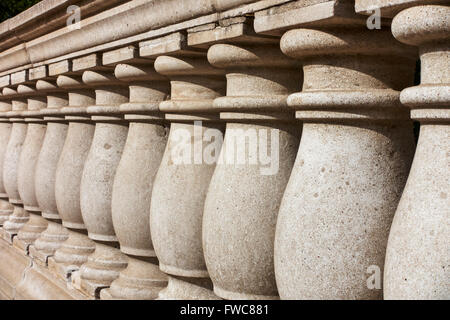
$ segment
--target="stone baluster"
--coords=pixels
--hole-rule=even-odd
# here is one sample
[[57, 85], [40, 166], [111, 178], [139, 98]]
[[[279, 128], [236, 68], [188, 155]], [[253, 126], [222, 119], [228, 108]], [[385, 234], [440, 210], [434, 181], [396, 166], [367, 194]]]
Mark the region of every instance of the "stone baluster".
[[[204, 201], [209, 183], [215, 167], [215, 159], [218, 155], [222, 142], [223, 124], [219, 122], [218, 114], [212, 107], [213, 99], [223, 95], [225, 86], [223, 71], [210, 66], [205, 57], [169, 56], [158, 56], [155, 62], [155, 68], [157, 72], [170, 78], [171, 82], [171, 99], [160, 104], [161, 111], [166, 112], [166, 119], [170, 121], [170, 131], [167, 145], [153, 185], [150, 214], [150, 230], [155, 251], [160, 263], [160, 269], [169, 275], [168, 287], [160, 292], [159, 299], [217, 299], [212, 290], [212, 284], [205, 265], [201, 239], [202, 235], [202, 221]], [[205, 159], [204, 155], [208, 150], [213, 159]]]
[[81, 75], [70, 71], [72, 65], [66, 60], [63, 69], [65, 74], [59, 75], [57, 79], [58, 86], [68, 91], [69, 105], [60, 110], [69, 122], [67, 134], [63, 149], [57, 165], [55, 180], [55, 195], [58, 212], [62, 220], [62, 226], [68, 229], [68, 238], [49, 260], [49, 268], [55, 271], [57, 275], [63, 279], [71, 279], [72, 273], [78, 270], [88, 260], [88, 256], [94, 252], [95, 244], [87, 235], [87, 231], [81, 214], [80, 191], [81, 180], [85, 162], [89, 152], [95, 131], [95, 124], [87, 113], [87, 107], [95, 104], [95, 92], [83, 83]]
[[13, 212], [3, 224], [3, 235], [4, 239], [12, 243], [13, 238], [21, 227], [29, 220], [29, 214], [23, 209], [23, 202], [19, 195], [17, 179], [19, 159], [27, 131], [27, 125], [24, 120], [22, 113], [27, 107], [27, 101], [25, 97], [17, 92], [17, 87], [7, 87], [2, 90], [3, 96], [11, 96], [12, 102], [12, 110], [6, 113], [12, 123], [11, 133], [6, 150], [3, 165], [3, 178], [5, 189], [9, 199], [10, 204], [14, 206]]
[[[122, 156], [115, 175], [112, 198], [112, 216], [114, 228], [120, 244], [121, 251], [128, 256], [128, 265], [111, 285], [109, 289], [102, 290], [102, 300], [109, 292], [109, 298], [134, 300], [151, 299], [157, 298], [159, 292], [167, 286], [167, 276], [160, 271], [151, 239], [149, 219], [150, 203], [154, 178], [159, 167], [166, 146], [168, 129], [165, 124], [164, 116], [159, 110], [159, 103], [167, 97], [170, 91], [168, 80], [157, 73], [154, 69], [151, 60], [146, 63], [132, 60], [117, 65], [115, 69], [115, 77], [129, 84], [130, 103], [120, 105], [120, 109], [125, 115], [125, 119], [130, 121], [128, 135]], [[132, 52], [137, 53], [134, 48], [130, 48]]]
[[128, 88], [114, 77], [112, 69], [86, 70], [83, 75], [83, 83], [95, 87], [96, 97], [96, 104], [86, 109], [96, 123], [94, 135], [90, 150], [83, 171], [80, 188], [81, 210], [84, 223], [88, 231], [89, 238], [95, 241], [95, 252], [89, 256], [88, 261], [80, 267], [81, 289], [92, 297], [99, 298], [101, 289], [108, 287], [119, 275], [120, 271], [126, 267], [127, 263], [126, 258], [118, 248], [118, 241], [113, 228], [111, 208], [111, 199], [115, 172], [121, 158], [127, 135], [128, 127], [121, 114], [119, 106], [124, 103], [128, 102]]
[[13, 205], [9, 203], [8, 198], [4, 184], [3, 173], [3, 165], [7, 147], [11, 134], [12, 124], [7, 116], [7, 112], [12, 111], [12, 102], [9, 96], [4, 96], [0, 92], [0, 98], [3, 100], [0, 100], [0, 227], [8, 220], [9, 216], [13, 213], [14, 207]]
[[273, 243], [277, 215], [282, 196], [294, 162], [302, 127], [296, 123], [293, 112], [287, 108], [286, 100], [289, 94], [298, 90], [301, 85], [301, 75], [297, 62], [283, 55], [279, 48], [279, 39], [275, 37], [257, 37], [252, 30], [245, 29], [241, 39], [229, 40], [229, 43], [213, 45], [208, 52], [208, 60], [213, 66], [226, 69], [227, 91], [226, 97], [217, 98], [214, 102], [214, 107], [221, 112], [220, 117], [227, 122], [224, 142], [219, 161], [212, 178], [205, 203], [203, 226], [203, 246], [207, 267], [214, 285], [214, 292], [219, 296], [226, 299], [278, 299], [273, 266]]
[[413, 48], [399, 44], [386, 28], [379, 30], [367, 30], [365, 26], [349, 25], [348, 28], [299, 29], [288, 31], [281, 39], [281, 49], [287, 55], [298, 59], [303, 63], [304, 78], [303, 91], [289, 96], [288, 105], [296, 109], [296, 117], [304, 122], [302, 136], [296, 160], [280, 209], [275, 238], [275, 269], [278, 289], [281, 299], [382, 299], [381, 278], [389, 229], [406, 180], [414, 151], [413, 130], [408, 111], [399, 101], [399, 90], [412, 83], [416, 53]]
[[40, 216], [40, 209], [36, 199], [34, 179], [36, 165], [43, 141], [46, 129], [46, 125], [39, 111], [46, 107], [47, 98], [44, 91], [37, 89], [36, 85], [38, 80], [46, 77], [46, 74], [41, 72], [40, 68], [28, 70], [27, 76], [29, 81], [27, 83], [19, 84], [17, 88], [18, 93], [26, 95], [27, 99], [27, 110], [22, 111], [27, 127], [26, 137], [25, 137], [19, 159], [17, 177], [18, 192], [23, 203], [25, 211], [29, 214], [29, 218], [26, 224], [21, 227], [14, 239], [14, 246], [27, 253], [30, 245], [39, 237], [40, 233], [46, 229], [48, 223]]
[[403, 43], [419, 47], [421, 63], [421, 81], [420, 85], [402, 90], [400, 101], [411, 109], [411, 118], [421, 122], [420, 135], [414, 159], [405, 189], [395, 215], [390, 231], [387, 249], [384, 276], [384, 299], [450, 299], [449, 245], [450, 231], [449, 225], [450, 209], [449, 171], [450, 167], [450, 48], [450, 7], [442, 5], [420, 5], [418, 0], [418, 5], [404, 10], [396, 15], [392, 23], [392, 32], [395, 38]]
[[27, 101], [27, 110], [23, 112], [27, 126], [27, 132], [19, 160], [18, 175], [18, 187], [19, 193], [24, 205], [24, 209], [29, 213], [29, 220], [19, 231], [14, 241], [14, 246], [28, 253], [29, 247], [47, 227], [47, 221], [41, 215], [41, 211], [36, 197], [35, 178], [36, 166], [45, 135], [46, 129], [46, 124], [39, 110], [46, 108], [47, 100], [45, 92], [37, 88], [37, 81], [32, 85], [18, 85], [18, 92], [29, 94]]
[[68, 231], [62, 226], [60, 217], [58, 212], [55, 195], [55, 180], [57, 164], [63, 148], [67, 133], [68, 125], [64, 118], [61, 108], [68, 105], [68, 96], [66, 92], [57, 86], [56, 81], [38, 80], [36, 86], [38, 90], [45, 90], [47, 93], [47, 108], [41, 110], [41, 114], [47, 123], [47, 127], [44, 139], [35, 170], [35, 186], [37, 203], [42, 211], [42, 217], [46, 219], [48, 223], [47, 229], [43, 232], [30, 248], [30, 255], [38, 262], [47, 266], [48, 257], [53, 256], [55, 252], [68, 237]]

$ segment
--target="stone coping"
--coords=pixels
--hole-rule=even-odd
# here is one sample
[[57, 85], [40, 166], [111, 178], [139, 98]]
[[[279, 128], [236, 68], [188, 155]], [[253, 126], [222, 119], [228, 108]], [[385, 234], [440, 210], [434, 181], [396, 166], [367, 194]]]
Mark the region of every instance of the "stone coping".
[[372, 14], [374, 8], [380, 9], [381, 15], [384, 17], [393, 18], [396, 14], [405, 9], [409, 7], [417, 5], [438, 4], [448, 4], [448, 0], [391, 0], [355, 0], [355, 12], [363, 14]]
[[[0, 76], [27, 68], [53, 63], [66, 59], [88, 54], [93, 52], [110, 50], [141, 41], [169, 34], [181, 30], [235, 16], [240, 16], [273, 6], [292, 1], [291, 0], [171, 0], [154, 2], [150, 0], [132, 0], [108, 9], [91, 16], [84, 16], [82, 11], [81, 29], [70, 28], [66, 26], [54, 30], [49, 26], [54, 22], [47, 22], [48, 26], [43, 36], [36, 32], [36, 36], [18, 44], [8, 41], [7, 34], [18, 18], [10, 19], [0, 25], [0, 39], [2, 44], [9, 43], [0, 54]], [[48, 15], [52, 8], [63, 8], [66, 1], [48, 1], [41, 2], [39, 9], [36, 5], [23, 13], [30, 16], [29, 21]], [[22, 34], [18, 31], [14, 33], [14, 37], [21, 38]], [[46, 10], [40, 7], [47, 3], [51, 6]], [[101, 0], [97, 0], [93, 2], [103, 3]]]
[[11, 47], [18, 43], [22, 43], [23, 41], [27, 41], [65, 26], [67, 18], [72, 14], [67, 12], [67, 8], [71, 5], [75, 5], [79, 6], [84, 17], [91, 16], [114, 6], [130, 1], [131, 0], [93, 0], [89, 1], [77, 0], [43, 0], [32, 7], [5, 21], [0, 24], [0, 50]]
[[[189, 46], [195, 45], [195, 36], [200, 36], [203, 27], [210, 25], [220, 25], [222, 21], [247, 16], [254, 17], [254, 31], [261, 34], [279, 35], [288, 29], [301, 26], [305, 27], [319, 25], [335, 26], [349, 24], [363, 24], [372, 7], [380, 8], [384, 17], [391, 18], [400, 10], [410, 6], [431, 2], [424, 0], [235, 0], [169, 0], [156, 2], [152, 0], [93, 0], [88, 3], [81, 0], [44, 0], [16, 16], [0, 24], [0, 88], [7, 80], [3, 77], [11, 75], [11, 84], [14, 84], [13, 75], [28, 69], [35, 70], [40, 75], [43, 71], [50, 76], [61, 72], [66, 66], [60, 62], [98, 52], [117, 50], [112, 56], [131, 54], [129, 60], [140, 60], [144, 57], [151, 58], [147, 53], [143, 55], [146, 41], [189, 30], [191, 34], [200, 33], [191, 37]], [[65, 25], [69, 14], [65, 11], [69, 5], [79, 5], [81, 10], [81, 29], [70, 28]], [[122, 50], [128, 46], [135, 46], [135, 51]], [[448, 2], [445, 0], [433, 0], [434, 4]], [[106, 54], [105, 64], [113, 63]], [[46, 69], [46, 66], [54, 64], [54, 68]], [[30, 73], [30, 81], [34, 77]]]

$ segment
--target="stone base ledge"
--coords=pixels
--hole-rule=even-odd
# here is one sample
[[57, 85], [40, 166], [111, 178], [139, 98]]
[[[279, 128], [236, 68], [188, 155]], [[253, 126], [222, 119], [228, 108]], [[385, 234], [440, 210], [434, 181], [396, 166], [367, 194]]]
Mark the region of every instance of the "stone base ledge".
[[0, 238], [0, 300], [86, 300], [90, 298], [80, 291], [71, 283], [59, 277], [51, 270], [41, 263], [37, 263], [22, 250]]
[[54, 259], [54, 257], [49, 257], [48, 260], [48, 269], [58, 278], [66, 282], [71, 283], [72, 281], [72, 275], [75, 271], [79, 270], [79, 266], [65, 264], [57, 263]]
[[12, 300], [16, 298], [16, 288], [18, 287], [22, 280], [26, 271], [32, 266], [32, 260], [21, 253], [9, 243], [2, 239], [0, 239], [0, 295], [1, 299]]
[[355, 12], [358, 13], [368, 15], [373, 14], [372, 10], [376, 8], [380, 10], [382, 17], [392, 18], [398, 13], [403, 10], [412, 6], [422, 5], [437, 4], [443, 4], [448, 3], [448, 0], [432, 0], [434, 1], [426, 0], [355, 0]]
[[14, 237], [18, 234], [15, 232], [10, 232], [2, 228], [0, 230], [0, 239], [5, 241], [11, 245], [13, 244], [13, 241]]
[[48, 265], [48, 258], [52, 256], [52, 254], [46, 252], [41, 250], [37, 250], [34, 245], [30, 245], [28, 250], [29, 252], [30, 257], [34, 260], [33, 261], [43, 267], [47, 267]]
[[13, 241], [13, 246], [23, 254], [28, 256], [30, 244], [27, 242], [22, 240], [17, 237], [14, 237]]
[[23, 281], [19, 285], [16, 290], [16, 300], [85, 300], [88, 298], [80, 292], [72, 288], [65, 282], [57, 278], [47, 269], [37, 264], [33, 264], [33, 266], [25, 272]]

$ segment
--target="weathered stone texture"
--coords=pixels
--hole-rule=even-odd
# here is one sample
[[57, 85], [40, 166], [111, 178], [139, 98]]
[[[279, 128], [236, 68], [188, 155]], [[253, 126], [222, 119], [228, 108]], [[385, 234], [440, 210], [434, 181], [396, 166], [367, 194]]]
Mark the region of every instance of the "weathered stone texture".
[[[449, 75], [450, 6], [447, 0], [60, 0], [44, 0], [19, 15], [0, 24], [0, 299], [68, 300], [243, 299], [450, 299], [449, 285], [450, 132], [449, 127], [450, 80]], [[413, 121], [420, 123], [419, 143], [414, 143]], [[69, 4], [80, 7], [80, 21], [76, 21], [76, 12], [67, 12]]]

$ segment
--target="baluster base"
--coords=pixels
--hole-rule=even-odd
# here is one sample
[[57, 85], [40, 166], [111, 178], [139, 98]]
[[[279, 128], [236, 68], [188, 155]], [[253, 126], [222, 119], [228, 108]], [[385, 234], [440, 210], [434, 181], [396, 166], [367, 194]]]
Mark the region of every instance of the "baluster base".
[[121, 271], [126, 268], [127, 264], [126, 256], [117, 248], [113, 246], [116, 243], [108, 243], [106, 244], [96, 241], [94, 253], [88, 257], [88, 262], [82, 265], [77, 276], [79, 279], [74, 279], [72, 280], [79, 283], [79, 289], [89, 296], [96, 299], [100, 298], [100, 291], [105, 288], [108, 288], [114, 280], [118, 278]]
[[29, 218], [29, 213], [24, 210], [22, 206], [15, 206], [14, 209], [13, 214], [9, 216], [8, 220], [3, 224], [3, 228], [1, 229], [1, 237], [12, 245], [14, 236], [16, 236], [20, 229], [28, 222]]
[[158, 266], [158, 262], [156, 258], [142, 258], [128, 257], [128, 267], [121, 271], [118, 279], [112, 282], [110, 288], [102, 290], [100, 296], [102, 300], [152, 300], [157, 298], [160, 291], [167, 287], [168, 280], [167, 275], [160, 271]]
[[221, 298], [215, 295], [212, 289], [213, 286], [211, 280], [208, 278], [191, 278], [176, 276], [169, 275], [168, 280], [168, 286], [163, 290], [159, 293], [158, 300], [221, 300]]
[[68, 239], [68, 231], [60, 223], [52, 221], [48, 221], [48, 227], [30, 247], [29, 249], [30, 255], [36, 262], [42, 264], [40, 265], [46, 266], [48, 262], [48, 257], [53, 256], [57, 249], [59, 249], [64, 241]]
[[8, 201], [4, 199], [0, 199], [0, 226], [4, 226], [3, 225], [8, 219], [11, 214], [13, 214], [14, 208]]
[[68, 229], [68, 237], [66, 241], [61, 244], [60, 248], [55, 251], [54, 256], [49, 258], [48, 263], [49, 269], [53, 271], [60, 278], [70, 281], [72, 273], [78, 270], [82, 265], [88, 261], [88, 257], [95, 251], [95, 243], [81, 230], [75, 231]]
[[13, 241], [13, 245], [20, 250], [24, 251], [28, 254], [29, 247], [40, 235], [47, 227], [47, 221], [38, 214], [34, 213], [30, 213], [29, 221], [18, 231], [17, 235]]

